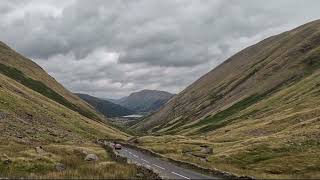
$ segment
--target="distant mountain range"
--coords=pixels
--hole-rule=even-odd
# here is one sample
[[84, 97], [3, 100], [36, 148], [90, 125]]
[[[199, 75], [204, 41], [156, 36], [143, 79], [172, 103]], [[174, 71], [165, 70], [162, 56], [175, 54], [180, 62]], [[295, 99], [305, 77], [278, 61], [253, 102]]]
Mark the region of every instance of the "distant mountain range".
[[137, 92], [133, 93], [126, 97], [124, 97], [120, 99], [108, 99], [111, 101], [124, 107], [136, 112], [153, 112], [158, 110], [172, 98], [175, 95], [168, 92], [155, 90], [144, 90]]
[[106, 117], [112, 118], [113, 117], [120, 117], [130, 115], [137, 113], [147, 113], [156, 111], [175, 95], [164, 91], [150, 90], [141, 90], [143, 91], [136, 92], [129, 95], [120, 99], [104, 99], [96, 97], [91, 96], [86, 94], [74, 93], [78, 96], [85, 101]]
[[77, 93], [75, 94], [91, 105], [98, 111], [104, 115], [106, 117], [112, 118], [113, 117], [119, 117], [133, 114], [135, 113], [134, 111], [120, 105], [114, 103], [107, 100], [102, 99], [85, 94], [81, 94]]

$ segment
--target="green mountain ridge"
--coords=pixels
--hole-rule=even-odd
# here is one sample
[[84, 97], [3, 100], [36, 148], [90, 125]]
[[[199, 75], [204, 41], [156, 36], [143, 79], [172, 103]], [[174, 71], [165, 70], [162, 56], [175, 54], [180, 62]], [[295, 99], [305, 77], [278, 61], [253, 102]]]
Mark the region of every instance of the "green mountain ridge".
[[[239, 52], [192, 84], [168, 102], [163, 108], [131, 127], [131, 129], [150, 135], [136, 139], [137, 145], [177, 160], [191, 162], [202, 167], [227, 171], [240, 175], [247, 175], [263, 179], [280, 179], [319, 178], [320, 133], [320, 108], [320, 65], [320, 19], [294, 29], [266, 39]], [[212, 149], [211, 153], [207, 153], [206, 149]]]

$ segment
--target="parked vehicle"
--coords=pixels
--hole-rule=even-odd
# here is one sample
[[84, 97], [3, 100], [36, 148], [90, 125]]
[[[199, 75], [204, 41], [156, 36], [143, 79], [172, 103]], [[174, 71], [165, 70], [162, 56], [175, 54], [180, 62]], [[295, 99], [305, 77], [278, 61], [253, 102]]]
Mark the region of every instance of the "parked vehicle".
[[116, 150], [121, 150], [122, 148], [121, 144], [115, 144], [114, 147]]

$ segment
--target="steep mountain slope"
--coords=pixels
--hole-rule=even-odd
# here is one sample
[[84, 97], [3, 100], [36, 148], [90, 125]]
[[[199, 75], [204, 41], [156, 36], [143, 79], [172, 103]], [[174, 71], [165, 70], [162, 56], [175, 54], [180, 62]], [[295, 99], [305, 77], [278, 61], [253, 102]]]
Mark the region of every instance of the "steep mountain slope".
[[[0, 163], [0, 178], [6, 177], [17, 178], [25, 177], [34, 178], [83, 178], [87, 177], [124, 178], [132, 177], [136, 174], [134, 167], [117, 164], [107, 157], [103, 148], [92, 143], [98, 138], [114, 138], [127, 139], [128, 135], [99, 121], [93, 120], [83, 116], [85, 115], [99, 120], [100, 116], [98, 113], [76, 96], [72, 95], [32, 61], [27, 59], [16, 53], [1, 42], [0, 51]], [[98, 155], [102, 164], [98, 167], [84, 161], [85, 153], [94, 153]], [[57, 171], [57, 165], [67, 168], [61, 171]], [[127, 169], [129, 173], [120, 172]], [[105, 170], [110, 168], [110, 172]]]
[[135, 141], [138, 145], [172, 158], [197, 164], [207, 168], [217, 168], [221, 170], [232, 172], [239, 175], [248, 175], [260, 178], [269, 178], [273, 179], [284, 178], [290, 179], [295, 178], [320, 178], [320, 161], [318, 157], [320, 153], [320, 77], [320, 19], [287, 32], [271, 37], [241, 51], [201, 78], [172, 99], [159, 111], [135, 125], [134, 129], [163, 136], [154, 136], [142, 137]]
[[293, 83], [299, 82], [304, 78], [318, 70], [319, 63], [318, 58], [320, 38], [319, 26], [320, 22], [316, 21], [293, 30], [264, 40], [256, 45], [249, 47], [233, 56], [222, 64], [201, 78], [175, 97], [163, 108], [152, 116], [141, 123], [136, 128], [142, 130], [148, 129], [151, 132], [169, 132], [175, 133], [183, 131], [192, 127], [202, 127], [203, 131], [206, 127], [208, 131], [213, 130], [226, 119], [232, 115], [238, 113], [248, 107], [253, 105]]
[[0, 55], [1, 53], [0, 62], [0, 69], [1, 73], [6, 75], [20, 82], [24, 85], [53, 100], [89, 118], [93, 118], [98, 120], [101, 119], [96, 111], [78, 97], [74, 95], [58, 83], [55, 79], [50, 76], [39, 66], [30, 60], [13, 51], [13, 50], [6, 45], [0, 42]]
[[173, 94], [164, 91], [150, 90], [143, 90], [138, 92], [133, 93], [126, 97], [122, 98], [118, 100], [113, 100], [115, 104], [116, 103], [122, 106], [132, 110], [136, 112], [152, 112], [157, 110], [174, 96]]
[[95, 107], [96, 110], [100, 112], [106, 117], [120, 117], [132, 114], [136, 113], [135, 112], [119, 105], [106, 100], [100, 99], [89, 95], [83, 94], [75, 94], [85, 101], [94, 107]]

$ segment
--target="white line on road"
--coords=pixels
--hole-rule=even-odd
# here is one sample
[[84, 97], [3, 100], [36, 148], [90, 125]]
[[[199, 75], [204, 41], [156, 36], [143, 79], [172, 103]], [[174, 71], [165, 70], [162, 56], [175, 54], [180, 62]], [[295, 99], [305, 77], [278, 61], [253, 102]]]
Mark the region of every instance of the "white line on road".
[[155, 164], [153, 164], [154, 166], [159, 168], [163, 170], [164, 170], [166, 169], [162, 167]]
[[171, 172], [171, 173], [186, 179], [191, 179], [187, 177], [186, 177], [175, 172]]
[[131, 154], [135, 157], [138, 158], [138, 156], [134, 154]]
[[147, 163], [148, 163], [150, 162], [144, 159], [140, 159], [143, 161]]

